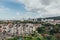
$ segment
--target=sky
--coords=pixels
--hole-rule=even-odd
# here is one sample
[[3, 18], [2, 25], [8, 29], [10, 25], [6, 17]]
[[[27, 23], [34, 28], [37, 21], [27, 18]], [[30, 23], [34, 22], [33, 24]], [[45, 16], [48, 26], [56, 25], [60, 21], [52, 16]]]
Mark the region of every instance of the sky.
[[24, 19], [33, 18], [42, 18], [47, 17], [60, 16], [60, 0], [0, 0], [0, 20], [20, 20], [24, 18]]

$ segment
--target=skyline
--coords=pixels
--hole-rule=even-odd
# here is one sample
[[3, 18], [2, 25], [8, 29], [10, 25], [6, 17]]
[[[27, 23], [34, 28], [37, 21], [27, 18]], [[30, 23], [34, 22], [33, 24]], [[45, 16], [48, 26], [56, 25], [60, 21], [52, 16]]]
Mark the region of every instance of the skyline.
[[15, 20], [17, 19], [18, 20], [24, 19], [22, 18], [26, 19], [30, 18], [34, 18], [47, 17], [60, 16], [60, 0], [0, 0], [0, 20], [12, 20], [10, 19]]

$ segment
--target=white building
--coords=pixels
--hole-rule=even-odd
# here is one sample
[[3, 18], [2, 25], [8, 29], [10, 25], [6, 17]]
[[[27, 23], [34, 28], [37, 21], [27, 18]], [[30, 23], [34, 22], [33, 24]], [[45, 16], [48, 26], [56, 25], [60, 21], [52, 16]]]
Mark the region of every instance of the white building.
[[41, 19], [41, 21], [45, 22], [48, 21], [46, 22], [54, 21], [54, 19]]

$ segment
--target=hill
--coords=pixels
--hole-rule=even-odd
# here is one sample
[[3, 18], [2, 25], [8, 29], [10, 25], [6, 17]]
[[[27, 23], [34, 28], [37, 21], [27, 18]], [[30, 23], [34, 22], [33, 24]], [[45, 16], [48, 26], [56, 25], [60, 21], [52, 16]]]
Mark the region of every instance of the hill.
[[38, 21], [41, 21], [41, 19], [49, 19], [60, 20], [60, 16], [55, 16], [57, 17], [53, 17], [41, 18], [37, 18]]

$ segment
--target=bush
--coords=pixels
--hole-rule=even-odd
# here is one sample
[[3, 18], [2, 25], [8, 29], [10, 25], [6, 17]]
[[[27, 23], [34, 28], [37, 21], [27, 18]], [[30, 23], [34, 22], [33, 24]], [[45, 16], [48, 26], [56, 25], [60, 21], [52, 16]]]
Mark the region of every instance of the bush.
[[8, 40], [18, 40], [19, 38], [20, 37], [16, 37], [7, 39]]
[[33, 38], [29, 36], [26, 36], [25, 38], [24, 36], [24, 40], [31, 40]]

